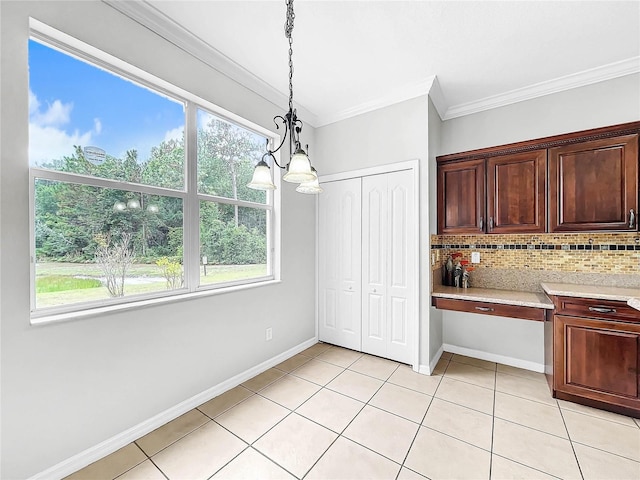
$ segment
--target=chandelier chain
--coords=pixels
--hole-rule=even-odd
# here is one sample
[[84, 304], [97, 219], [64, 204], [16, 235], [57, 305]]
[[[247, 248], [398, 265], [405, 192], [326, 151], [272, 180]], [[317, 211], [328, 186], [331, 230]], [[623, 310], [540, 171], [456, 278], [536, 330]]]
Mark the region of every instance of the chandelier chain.
[[293, 33], [295, 14], [293, 8], [293, 0], [286, 0], [287, 9], [287, 13], [285, 27], [285, 36], [288, 38], [289, 46], [289, 110], [293, 112], [293, 85], [292, 81], [293, 77], [293, 44], [292, 31]]

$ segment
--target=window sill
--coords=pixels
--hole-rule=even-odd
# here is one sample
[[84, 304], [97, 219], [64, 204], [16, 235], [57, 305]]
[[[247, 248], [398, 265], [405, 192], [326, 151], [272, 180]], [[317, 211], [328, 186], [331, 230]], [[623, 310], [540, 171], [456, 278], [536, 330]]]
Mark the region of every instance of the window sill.
[[120, 312], [171, 303], [186, 301], [198, 298], [225, 294], [273, 285], [281, 283], [281, 280], [271, 279], [265, 281], [239, 285], [215, 289], [204, 289], [199, 291], [173, 295], [163, 297], [139, 300], [115, 305], [103, 306], [99, 306], [78, 311], [50, 314], [42, 314], [32, 313], [30, 323], [33, 326], [39, 326], [76, 320], [98, 316], [106, 314]]

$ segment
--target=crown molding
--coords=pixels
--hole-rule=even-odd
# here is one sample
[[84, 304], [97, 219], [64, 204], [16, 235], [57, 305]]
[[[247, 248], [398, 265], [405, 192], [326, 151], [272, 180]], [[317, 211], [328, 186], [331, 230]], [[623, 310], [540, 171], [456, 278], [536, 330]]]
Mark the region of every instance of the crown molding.
[[[278, 90], [246, 69], [194, 34], [164, 14], [144, 0], [136, 1], [102, 0], [106, 4], [143, 26], [207, 65], [277, 106], [284, 109], [288, 109], [288, 96]], [[305, 118], [305, 123], [315, 128], [317, 121], [317, 116], [304, 107], [296, 103], [299, 118]]]
[[[633, 57], [628, 59], [547, 81], [466, 103], [448, 106], [438, 81], [435, 75], [395, 89], [387, 95], [329, 114], [317, 115], [296, 103], [299, 117], [304, 118], [306, 123], [313, 127], [320, 127], [424, 95], [429, 95], [440, 117], [444, 121], [580, 87], [640, 72], [640, 57]], [[144, 0], [135, 1], [101, 0], [106, 4], [147, 28], [184, 51], [236, 82], [279, 107], [284, 109], [288, 108], [288, 96], [255, 75], [155, 8]]]
[[382, 97], [370, 101], [364, 102], [358, 105], [341, 110], [335, 113], [323, 115], [318, 115], [318, 127], [323, 126], [343, 120], [362, 114], [376, 110], [418, 97], [428, 95], [436, 79], [435, 75], [425, 79], [412, 83], [403, 86]]
[[564, 91], [640, 72], [640, 57], [633, 57], [628, 59], [565, 76], [532, 85], [475, 101], [448, 107], [442, 120], [447, 120], [480, 112]]

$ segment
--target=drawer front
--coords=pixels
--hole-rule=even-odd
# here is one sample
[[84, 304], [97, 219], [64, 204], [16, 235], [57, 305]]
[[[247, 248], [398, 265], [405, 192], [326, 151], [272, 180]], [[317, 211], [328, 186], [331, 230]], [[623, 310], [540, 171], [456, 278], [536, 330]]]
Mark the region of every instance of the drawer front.
[[517, 318], [539, 321], [544, 321], [546, 313], [545, 309], [532, 307], [527, 307], [511, 305], [455, 299], [438, 297], [433, 297], [433, 306], [439, 309], [451, 310], [458, 311], [498, 316]]
[[618, 301], [590, 299], [571, 297], [556, 297], [554, 302], [556, 307], [556, 313], [566, 315], [612, 320], [636, 323], [640, 323], [640, 311], [629, 306], [624, 302]]

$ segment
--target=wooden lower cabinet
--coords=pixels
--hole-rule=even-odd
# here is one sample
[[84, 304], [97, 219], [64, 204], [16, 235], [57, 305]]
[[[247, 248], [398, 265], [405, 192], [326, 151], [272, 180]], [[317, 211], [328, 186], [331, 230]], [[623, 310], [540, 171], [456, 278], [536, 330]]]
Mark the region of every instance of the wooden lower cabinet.
[[[593, 318], [564, 315], [556, 310], [553, 320], [553, 378], [552, 385], [554, 397], [610, 410], [629, 415], [640, 415], [640, 316], [634, 321], [624, 322], [607, 319], [605, 314], [595, 313]], [[617, 313], [618, 308], [612, 307], [610, 303], [593, 308], [603, 311], [607, 309]]]

